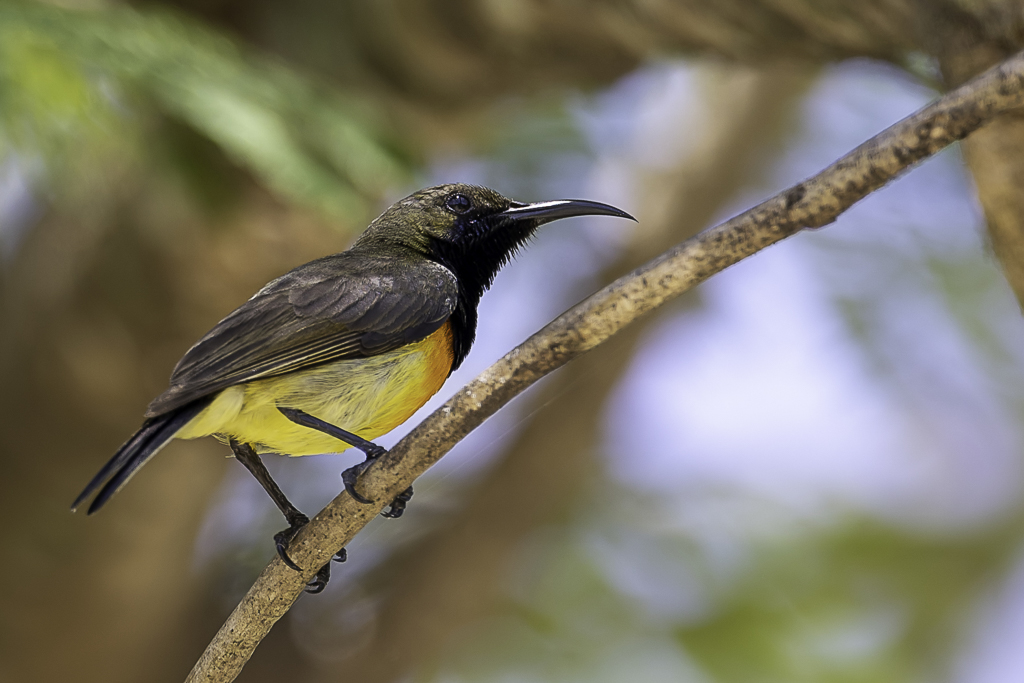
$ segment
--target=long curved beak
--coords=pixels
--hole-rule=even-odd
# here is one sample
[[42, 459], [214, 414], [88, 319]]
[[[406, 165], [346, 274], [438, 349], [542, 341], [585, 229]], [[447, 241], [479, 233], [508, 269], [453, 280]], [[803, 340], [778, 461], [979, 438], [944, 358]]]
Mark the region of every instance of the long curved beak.
[[510, 208], [498, 215], [498, 217], [517, 221], [534, 220], [539, 225], [563, 218], [578, 216], [597, 215], [618, 217], [636, 221], [633, 216], [615, 207], [602, 203], [586, 200], [554, 200], [529, 204], [514, 202]]

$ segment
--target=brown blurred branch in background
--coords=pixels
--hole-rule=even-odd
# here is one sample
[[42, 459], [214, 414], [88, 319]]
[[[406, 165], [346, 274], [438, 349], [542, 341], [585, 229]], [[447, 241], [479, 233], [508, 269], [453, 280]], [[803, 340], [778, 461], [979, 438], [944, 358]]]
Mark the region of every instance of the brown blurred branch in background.
[[[1001, 117], [966, 141], [963, 146], [964, 158], [973, 178], [985, 216], [991, 247], [1020, 305], [1024, 307], [1024, 182], [1024, 112]], [[974, 22], [958, 21], [938, 25], [943, 39], [936, 47], [945, 81], [949, 86], [956, 86], [1007, 57], [1013, 50], [1006, 45], [989, 41]]]
[[[127, 489], [101, 520], [68, 514], [67, 500], [140, 422], [140, 407], [166, 383], [166, 374], [183, 348], [258, 286], [295, 264], [322, 255], [326, 245], [344, 246], [345, 234], [309, 213], [277, 202], [264, 191], [248, 186], [236, 209], [213, 217], [194, 205], [172, 177], [156, 175], [139, 159], [120, 150], [91, 156], [89, 173], [77, 182], [66, 182], [15, 252], [5, 254], [0, 273], [0, 447], [0, 514], [7, 520], [5, 557], [0, 569], [0, 681], [26, 680], [119, 683], [180, 681], [205, 639], [194, 639], [196, 630], [213, 631], [223, 618], [197, 630], [196, 618], [207, 610], [209, 572], [196, 570], [196, 535], [227, 462], [227, 450], [213, 442], [170, 446], [146, 483]], [[61, 644], [59, 657], [52, 656], [55, 641]]]
[[[477, 0], [385, 0], [374, 3], [323, 3], [316, 0], [299, 0], [296, 11], [316, 14], [300, 40], [285, 44], [276, 33], [257, 29], [258, 23], [244, 21], [240, 0], [226, 0], [212, 5], [189, 0], [173, 0], [298, 63], [304, 63], [342, 83], [368, 84], [403, 128], [419, 129], [419, 140], [457, 139], [472, 111], [486, 109], [501, 97], [564, 85], [605, 85], [653, 58], [665, 55], [702, 56], [756, 65], [779, 60], [802, 60], [817, 66], [828, 61], [863, 57], [882, 59], [932, 79], [930, 59], [938, 59], [946, 87], [955, 87], [1024, 47], [1024, 15], [1020, 3], [1003, 0], [866, 0], [844, 3], [797, 0], [692, 0], [685, 2], [627, 0], [594, 2], [585, 21], [575, 3], [547, 3], [531, 0], [504, 4]], [[1022, 306], [1024, 301], [1024, 197], [1017, 189], [1024, 174], [1024, 122], [1006, 117], [965, 146], [965, 158], [976, 182], [994, 252]], [[326, 46], [340, 42], [351, 47], [342, 58]]]
[[[468, 625], [492, 612], [503, 596], [505, 572], [528, 535], [559, 516], [603, 468], [600, 445], [605, 402], [631, 363], [641, 336], [657, 318], [649, 317], [621, 332], [614, 341], [569, 365], [532, 397], [536, 409], [504, 455], [472, 493], [461, 510], [442, 521], [436, 530], [385, 564], [392, 569], [386, 586], [374, 592], [384, 597], [372, 641], [342, 665], [346, 679], [368, 683], [393, 682], [435, 658]], [[703, 133], [697, 149], [686, 155], [672, 171], [646, 172], [638, 217], [640, 221], [619, 259], [605, 267], [599, 277], [603, 285], [703, 229], [757, 170], [811, 79], [807, 68], [777, 67], [763, 71], [732, 67], [710, 69], [714, 75], [706, 87], [709, 111], [722, 112]], [[337, 680], [336, 667], [322, 673], [328, 680]]]
[[[0, 680], [66, 680], [71, 673], [67, 661], [76, 662], [75, 678], [81, 682], [137, 680], [183, 656], [181, 642], [200, 579], [187, 570], [206, 494], [214, 492], [222, 463], [205, 445], [170, 458], [152, 487], [127, 494], [107, 528], [70, 522], [63, 498], [86, 478], [85, 470], [119, 439], [116, 422], [127, 406], [134, 427], [140, 395], [148, 391], [150, 357], [176, 341], [182, 326], [169, 315], [153, 326], [153, 313], [178, 298], [167, 276], [172, 259], [124, 227], [134, 221], [152, 228], [152, 223], [138, 218], [147, 193], [108, 166], [104, 170], [121, 182], [122, 191], [111, 197], [99, 171], [86, 188], [108, 201], [80, 202], [76, 214], [54, 210], [31, 231], [21, 249], [4, 265], [0, 333], [0, 452], [5, 474], [0, 480], [0, 513], [8, 522], [4, 540], [8, 554], [0, 565], [0, 602], [5, 624], [0, 640]], [[182, 219], [178, 234], [190, 235], [195, 222]], [[128, 266], [122, 270], [109, 265], [112, 252]], [[165, 506], [178, 505], [179, 514], [164, 514]], [[53, 657], [53, 643], [60, 643], [61, 656]], [[53, 546], [63, 549], [60, 555], [47, 555]], [[165, 590], [147, 590], [149, 581]]]
[[276, 557], [261, 575], [212, 641], [189, 676], [190, 681], [232, 681], [272, 626], [289, 609], [313, 575], [390, 501], [478, 425], [537, 380], [608, 339], [630, 323], [670, 301], [738, 261], [805, 228], [824, 226], [834, 221], [842, 212], [916, 163], [965, 136], [1001, 114], [1024, 105], [1024, 53], [1020, 53], [869, 140], [815, 176], [784, 191], [744, 213], [681, 244], [573, 307], [486, 370], [427, 418], [365, 472], [361, 482], [363, 493], [378, 502], [362, 506], [342, 492], [296, 538], [289, 554], [305, 571], [293, 572]]

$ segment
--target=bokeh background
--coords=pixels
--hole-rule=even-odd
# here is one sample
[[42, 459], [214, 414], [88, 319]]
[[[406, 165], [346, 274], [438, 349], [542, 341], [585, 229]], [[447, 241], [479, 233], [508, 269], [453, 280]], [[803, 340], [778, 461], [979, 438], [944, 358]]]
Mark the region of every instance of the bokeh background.
[[[1024, 8], [1017, 0], [834, 1], [826, 0], [492, 0], [53, 2], [0, 1], [0, 575], [0, 681], [156, 682], [182, 681], [211, 636], [273, 553], [270, 537], [284, 522], [258, 485], [212, 440], [173, 443], [95, 518], [67, 512], [71, 499], [129, 434], [187, 346], [269, 279], [307, 260], [343, 249], [384, 206], [421, 186], [450, 181], [478, 182], [525, 201], [578, 197], [616, 203], [641, 223], [576, 219], [548, 227], [484, 296], [477, 346], [427, 410], [566, 307], [682, 239], [816, 171], [868, 137], [1024, 44]], [[378, 520], [360, 534], [324, 594], [302, 598], [259, 649], [238, 680], [319, 683], [590, 681], [999, 683], [1024, 679], [1024, 432], [1024, 324], [1012, 286], [1021, 257], [1021, 121], [1007, 120], [928, 161], [821, 231], [799, 235], [746, 261], [555, 374], [491, 419], [417, 483], [417, 496], [401, 521]], [[298, 506], [312, 515], [340, 490], [338, 473], [359, 458], [345, 453], [267, 463]]]

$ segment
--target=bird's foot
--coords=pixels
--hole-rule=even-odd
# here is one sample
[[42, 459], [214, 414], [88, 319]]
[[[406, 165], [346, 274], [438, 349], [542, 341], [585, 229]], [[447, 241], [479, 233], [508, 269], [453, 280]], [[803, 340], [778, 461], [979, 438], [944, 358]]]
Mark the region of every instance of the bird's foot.
[[361, 494], [355, 488], [359, 478], [366, 469], [377, 459], [386, 453], [386, 450], [379, 446], [375, 446], [380, 452], [367, 452], [366, 457], [364, 461], [345, 470], [341, 474], [341, 478], [345, 489], [353, 499], [363, 504], [372, 504], [374, 500], [365, 497]]
[[[357, 501], [364, 504], [370, 504], [375, 501], [360, 494], [355, 488], [359, 478], [366, 469], [377, 459], [386, 453], [385, 449], [374, 444], [374, 451], [368, 452], [366, 460], [342, 472], [341, 477], [346, 491]], [[392, 501], [388, 510], [382, 511], [381, 515], [388, 518], [396, 518], [401, 517], [413, 495], [413, 488], [410, 486]]]
[[389, 509], [380, 513], [384, 517], [393, 519], [401, 517], [404, 512], [408, 502], [410, 501], [413, 495], [413, 487], [411, 486], [396, 497], [391, 503]]
[[[289, 528], [275, 534], [274, 539], [277, 552], [282, 561], [290, 568], [296, 571], [302, 571], [300, 567], [287, 555], [287, 547], [297, 534], [308, 522], [308, 517], [301, 514], [295, 515], [289, 520], [291, 524]], [[315, 594], [322, 592], [329, 581], [331, 570], [331, 563], [329, 562], [322, 567], [308, 584], [305, 592]], [[345, 562], [347, 558], [347, 549], [343, 548], [331, 558], [333, 562]]]
[[[311, 594], [317, 594], [323, 591], [326, 587], [330, 579], [331, 571], [331, 562], [329, 562], [322, 567], [307, 585], [305, 592]], [[332, 558], [332, 562], [345, 562], [347, 559], [347, 550], [343, 548]]]
[[329, 562], [321, 568], [310, 582], [308, 582], [304, 592], [311, 594], [317, 594], [323, 591], [326, 587], [330, 579], [331, 562]]
[[275, 546], [278, 554], [281, 559], [287, 566], [296, 571], [301, 571], [301, 568], [291, 560], [287, 553], [288, 546], [300, 530], [309, 522], [309, 518], [303, 514], [300, 513], [289, 516], [288, 520], [290, 525], [288, 529], [283, 530], [274, 535]]
[[[351, 446], [363, 451], [366, 457], [365, 461], [343, 471], [341, 476], [345, 489], [353, 499], [363, 504], [373, 504], [373, 500], [362, 495], [355, 488], [359, 478], [371, 463], [387, 453], [386, 449], [374, 443], [295, 408], [278, 406], [278, 410], [288, 419], [297, 424], [316, 430], [334, 437]], [[401, 516], [413, 494], [411, 486], [393, 500], [388, 511], [380, 513], [385, 517], [396, 518]]]

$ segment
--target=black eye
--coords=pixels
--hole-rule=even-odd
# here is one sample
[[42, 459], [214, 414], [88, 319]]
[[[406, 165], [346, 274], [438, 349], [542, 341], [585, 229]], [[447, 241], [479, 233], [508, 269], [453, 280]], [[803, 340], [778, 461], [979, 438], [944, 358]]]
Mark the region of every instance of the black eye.
[[464, 195], [456, 193], [448, 197], [445, 204], [447, 208], [456, 214], [466, 214], [472, 207], [472, 203], [470, 199]]

